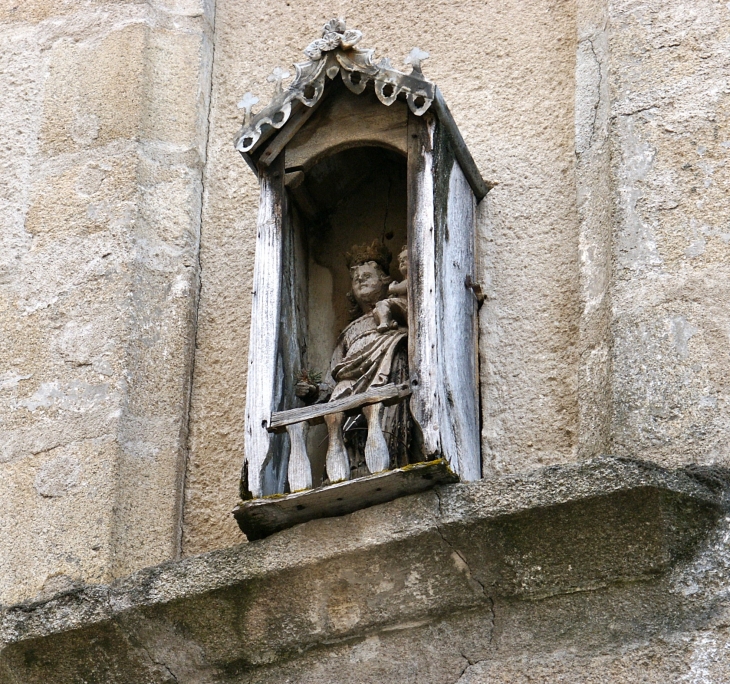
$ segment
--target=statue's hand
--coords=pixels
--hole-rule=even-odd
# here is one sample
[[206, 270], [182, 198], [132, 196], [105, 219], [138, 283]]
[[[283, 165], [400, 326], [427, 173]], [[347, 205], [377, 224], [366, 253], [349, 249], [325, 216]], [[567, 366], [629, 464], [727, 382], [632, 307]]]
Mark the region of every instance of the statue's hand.
[[389, 287], [389, 297], [402, 297], [407, 296], [407, 282], [408, 281], [404, 280], [400, 282], [392, 282]]
[[295, 392], [296, 396], [305, 399], [315, 399], [319, 393], [319, 388], [315, 385], [308, 382], [298, 382], [295, 386]]
[[319, 383], [317, 389], [317, 399], [318, 403], [325, 402], [329, 400], [333, 388], [329, 385], [325, 383]]

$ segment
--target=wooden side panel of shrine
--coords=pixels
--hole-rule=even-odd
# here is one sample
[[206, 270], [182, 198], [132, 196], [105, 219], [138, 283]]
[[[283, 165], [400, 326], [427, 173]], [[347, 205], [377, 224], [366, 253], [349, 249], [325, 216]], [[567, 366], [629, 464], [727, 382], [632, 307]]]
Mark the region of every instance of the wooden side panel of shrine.
[[477, 297], [471, 287], [476, 275], [474, 227], [476, 198], [456, 158], [449, 135], [437, 118], [428, 113], [421, 118], [410, 115], [409, 126], [409, 260], [412, 272], [409, 335], [411, 378], [414, 394], [411, 402], [412, 410], [423, 431], [423, 448], [427, 457], [444, 457], [462, 480], [471, 481], [481, 478], [479, 427]]

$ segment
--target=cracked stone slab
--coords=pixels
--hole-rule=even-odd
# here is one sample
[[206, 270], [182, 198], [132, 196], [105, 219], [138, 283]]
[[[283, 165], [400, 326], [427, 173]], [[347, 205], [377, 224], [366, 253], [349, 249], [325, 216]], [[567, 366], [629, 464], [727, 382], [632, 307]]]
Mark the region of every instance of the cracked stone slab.
[[109, 586], [81, 586], [40, 601], [5, 607], [0, 614], [0, 682], [5, 683], [3, 668], [24, 683], [74, 681], [84, 677], [103, 682], [173, 682], [171, 673], [181, 681], [260, 681], [247, 677], [312, 649], [327, 649], [332, 643], [358, 643], [419, 625], [433, 625], [443, 618], [476, 611], [491, 625], [495, 599], [520, 601], [567, 595], [659, 576], [696, 546], [721, 509], [721, 481], [708, 472], [696, 477], [625, 459], [605, 458], [468, 484], [447, 485], [339, 517], [311, 521], [262, 540], [142, 570]]

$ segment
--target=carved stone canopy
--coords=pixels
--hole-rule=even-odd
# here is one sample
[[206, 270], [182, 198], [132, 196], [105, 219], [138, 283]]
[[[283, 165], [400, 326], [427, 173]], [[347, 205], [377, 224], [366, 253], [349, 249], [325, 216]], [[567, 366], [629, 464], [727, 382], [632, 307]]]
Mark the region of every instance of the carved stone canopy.
[[404, 62], [412, 68], [408, 74], [396, 70], [387, 57], [375, 63], [374, 50], [358, 47], [362, 37], [361, 31], [346, 28], [344, 19], [332, 19], [323, 27], [322, 36], [309, 44], [303, 51], [309, 60], [294, 65], [296, 74], [290, 85], [284, 89], [282, 82], [290, 74], [278, 66], [268, 78], [275, 90], [272, 100], [255, 114], [252, 109], [260, 101], [253, 93], [247, 92], [237, 105], [244, 110], [243, 126], [234, 140], [235, 146], [257, 174], [257, 162], [268, 164], [272, 160], [266, 155], [259, 159], [263, 144], [291, 121], [294, 126], [302, 124], [322, 99], [328, 82], [340, 75], [345, 86], [352, 92], [359, 95], [371, 84], [377, 98], [383, 105], [390, 106], [399, 98], [404, 99], [413, 115], [420, 117], [431, 109], [443, 125], [453, 143], [455, 153], [479, 202], [491, 186], [483, 180], [437, 86], [425, 78], [421, 64], [429, 55], [419, 48], [413, 48]]
[[259, 100], [248, 92], [238, 106], [245, 110], [243, 127], [235, 141], [236, 149], [243, 153], [252, 151], [261, 137], [265, 125], [278, 129], [283, 127], [290, 118], [294, 101], [299, 101], [308, 107], [313, 107], [322, 96], [327, 78], [334, 79], [338, 73], [349, 90], [356, 94], [361, 94], [372, 80], [376, 95], [383, 104], [391, 105], [401, 94], [405, 95], [409, 107], [415, 115], [420, 116], [428, 110], [436, 96], [436, 85], [424, 78], [420, 64], [429, 54], [415, 47], [404, 62], [411, 65], [411, 73], [405, 74], [394, 69], [389, 59], [384, 57], [377, 65], [373, 59], [375, 50], [356, 47], [362, 37], [361, 31], [347, 28], [343, 19], [332, 19], [323, 28], [322, 37], [311, 42], [304, 51], [309, 60], [295, 65], [296, 75], [289, 88], [283, 89], [281, 81], [290, 74], [280, 68], [276, 68], [268, 80], [276, 83], [274, 96], [270, 103], [254, 116], [251, 112], [252, 108]]

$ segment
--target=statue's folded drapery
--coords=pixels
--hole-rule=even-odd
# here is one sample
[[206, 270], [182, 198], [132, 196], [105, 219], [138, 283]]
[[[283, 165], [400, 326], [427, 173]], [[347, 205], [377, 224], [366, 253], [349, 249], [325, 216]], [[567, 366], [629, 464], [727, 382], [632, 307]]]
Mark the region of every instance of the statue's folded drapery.
[[[341, 334], [333, 354], [328, 381], [333, 387], [331, 401], [391, 383], [408, 382], [407, 345], [407, 327], [402, 327], [382, 332], [377, 331], [374, 315], [370, 312], [361, 316], [347, 326]], [[409, 430], [408, 411], [406, 402], [383, 408], [381, 422], [388, 444], [391, 460], [391, 467], [399, 467], [408, 464]], [[356, 421], [349, 421], [345, 431], [347, 440], [351, 449], [351, 459], [353, 470], [360, 471], [363, 466], [361, 452], [366, 430]]]
[[407, 338], [407, 328], [401, 328], [381, 332], [377, 331], [372, 312], [358, 318], [345, 328], [340, 337], [332, 359], [331, 376], [336, 383], [332, 395], [332, 400], [363, 392], [371, 388], [385, 385], [392, 381], [390, 377], [394, 359], [398, 348], [402, 341]]

